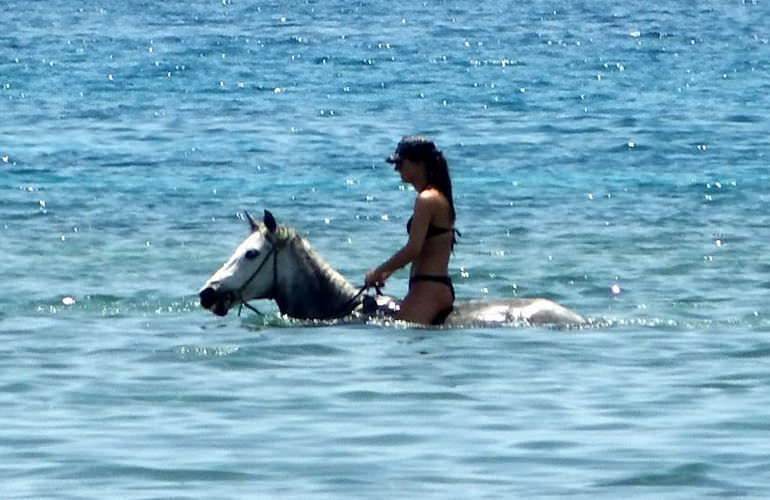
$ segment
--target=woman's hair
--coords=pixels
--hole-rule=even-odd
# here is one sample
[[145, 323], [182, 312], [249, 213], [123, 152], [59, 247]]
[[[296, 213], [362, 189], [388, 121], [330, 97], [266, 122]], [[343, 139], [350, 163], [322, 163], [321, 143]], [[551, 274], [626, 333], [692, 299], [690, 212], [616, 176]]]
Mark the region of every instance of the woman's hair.
[[451, 180], [447, 162], [442, 152], [436, 149], [434, 154], [425, 162], [426, 171], [428, 184], [433, 186], [441, 192], [445, 196], [449, 203], [452, 221], [456, 221], [456, 214], [453, 199]]
[[447, 161], [442, 153], [431, 139], [424, 136], [408, 136], [403, 138], [396, 148], [396, 152], [389, 157], [388, 161], [395, 164], [404, 158], [425, 164], [427, 183], [439, 190], [448, 200], [450, 207], [452, 221], [456, 221], [456, 213], [453, 200], [452, 187]]

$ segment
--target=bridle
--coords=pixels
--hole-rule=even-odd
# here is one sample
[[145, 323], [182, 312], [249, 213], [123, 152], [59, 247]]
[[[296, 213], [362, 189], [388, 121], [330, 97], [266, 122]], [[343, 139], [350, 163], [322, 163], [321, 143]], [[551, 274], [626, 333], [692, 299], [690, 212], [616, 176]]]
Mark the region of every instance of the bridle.
[[[265, 315], [246, 301], [243, 297], [243, 292], [257, 276], [267, 263], [271, 256], [273, 257], [273, 276], [271, 288], [267, 295], [264, 298], [275, 300], [276, 296], [275, 291], [278, 280], [278, 270], [277, 263], [278, 251], [282, 248], [277, 245], [276, 241], [269, 237], [266, 237], [267, 241], [271, 244], [271, 248], [261, 263], [239, 289], [234, 292], [240, 302], [239, 306], [238, 315], [240, 317], [243, 306], [261, 316]], [[362, 294], [371, 287], [367, 285], [363, 285], [354, 296], [341, 307], [339, 312], [334, 314], [336, 318], [350, 313], [356, 302]], [[375, 286], [378, 295], [381, 295], [380, 288]]]
[[278, 247], [275, 241], [270, 238], [265, 238], [271, 243], [271, 249], [257, 268], [238, 290], [235, 293], [240, 302], [238, 313], [239, 317], [243, 306], [261, 316], [263, 316], [263, 314], [253, 306], [243, 299], [243, 292], [256, 277], [267, 263], [272, 254], [273, 257], [273, 278], [271, 288], [268, 295], [264, 298], [275, 299], [275, 289], [278, 277], [277, 276], [277, 259]]

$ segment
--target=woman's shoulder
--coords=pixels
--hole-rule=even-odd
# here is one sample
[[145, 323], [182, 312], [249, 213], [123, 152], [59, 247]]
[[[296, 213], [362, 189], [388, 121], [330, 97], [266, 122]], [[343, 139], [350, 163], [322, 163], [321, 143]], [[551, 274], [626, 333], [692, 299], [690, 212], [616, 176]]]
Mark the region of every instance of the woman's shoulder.
[[428, 202], [447, 202], [446, 196], [438, 189], [432, 186], [429, 186], [419, 192], [418, 196], [418, 200], [422, 200]]
[[421, 191], [418, 195], [416, 202], [416, 205], [422, 205], [433, 210], [446, 208], [449, 204], [447, 199], [441, 191], [431, 186]]

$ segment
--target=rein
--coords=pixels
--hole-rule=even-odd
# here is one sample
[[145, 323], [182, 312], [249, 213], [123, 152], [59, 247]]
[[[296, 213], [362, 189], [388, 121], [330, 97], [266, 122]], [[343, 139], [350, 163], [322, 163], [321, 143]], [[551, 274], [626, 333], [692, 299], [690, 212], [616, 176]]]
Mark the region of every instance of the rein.
[[[367, 284], [363, 285], [353, 297], [340, 308], [343, 314], [339, 315], [335, 314], [335, 316], [341, 316], [353, 311], [351, 306], [354, 306], [357, 299], [366, 291], [371, 287]], [[377, 295], [382, 295], [380, 288], [378, 286], [374, 285]]]

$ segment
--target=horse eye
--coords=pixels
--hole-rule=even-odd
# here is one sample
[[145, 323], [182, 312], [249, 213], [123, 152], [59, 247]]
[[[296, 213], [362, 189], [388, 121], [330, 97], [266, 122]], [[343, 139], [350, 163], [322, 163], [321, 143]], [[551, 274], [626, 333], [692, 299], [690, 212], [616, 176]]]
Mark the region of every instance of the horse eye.
[[259, 256], [260, 252], [258, 250], [254, 249], [249, 249], [251, 250], [246, 251], [244, 257], [245, 255], [245, 258], [250, 260], [254, 259]]

